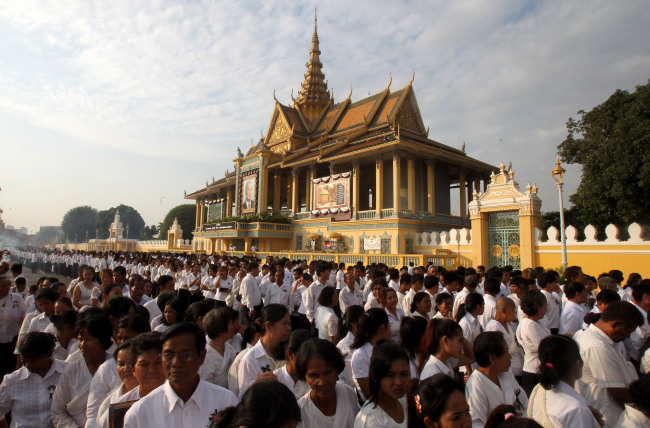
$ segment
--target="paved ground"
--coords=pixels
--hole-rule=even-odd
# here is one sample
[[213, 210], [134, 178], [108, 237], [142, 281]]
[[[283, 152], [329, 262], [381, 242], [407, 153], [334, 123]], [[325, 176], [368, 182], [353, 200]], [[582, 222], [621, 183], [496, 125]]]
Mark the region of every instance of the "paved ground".
[[25, 276], [29, 282], [29, 284], [33, 284], [36, 283], [39, 278], [43, 276], [50, 276], [59, 278], [59, 281], [65, 283], [63, 284], [69, 285], [69, 284], [72, 279], [73, 278], [68, 278], [63, 276], [59, 276], [50, 274], [46, 274], [43, 272], [38, 272], [34, 274], [31, 273], [31, 269], [27, 268], [23, 272]]

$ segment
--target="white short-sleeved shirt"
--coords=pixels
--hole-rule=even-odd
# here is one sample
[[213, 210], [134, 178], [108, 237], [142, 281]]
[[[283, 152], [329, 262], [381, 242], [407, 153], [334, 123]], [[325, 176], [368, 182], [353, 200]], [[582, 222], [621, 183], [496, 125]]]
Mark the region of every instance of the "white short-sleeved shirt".
[[149, 427], [163, 428], [192, 427], [207, 427], [212, 422], [210, 418], [213, 413], [221, 411], [226, 408], [237, 405], [237, 399], [231, 391], [205, 381], [199, 381], [196, 389], [188, 401], [184, 402], [175, 392], [167, 380], [165, 383], [151, 392], [145, 397], [136, 402], [126, 413], [124, 421], [124, 428]]
[[598, 424], [587, 404], [586, 400], [573, 388], [564, 382], [560, 381], [556, 386], [549, 390], [545, 390], [539, 385], [533, 392], [530, 399], [528, 415], [537, 421], [541, 421], [540, 412], [540, 398], [536, 394], [545, 394], [546, 409], [546, 415], [551, 422], [554, 428], [574, 427], [577, 428], [599, 428]]
[[560, 326], [561, 299], [557, 293], [553, 292], [553, 293], [543, 290], [540, 291], [546, 296], [547, 304], [547, 311], [544, 317], [550, 330], [551, 329], [559, 328]]
[[[149, 318], [150, 324], [157, 316], [162, 316], [162, 312], [158, 306], [158, 298], [150, 300], [143, 305], [145, 309], [149, 312]], [[155, 326], [151, 327], [155, 329]]]
[[220, 353], [209, 344], [206, 348], [207, 352], [204, 362], [199, 370], [199, 374], [202, 380], [227, 388], [228, 386], [228, 371], [237, 354], [231, 344], [225, 342], [224, 355], [218, 354]]
[[453, 378], [454, 376], [454, 369], [458, 364], [459, 360], [452, 357], [448, 358], [447, 362], [443, 362], [433, 355], [431, 355], [424, 366], [420, 375], [420, 380], [424, 380], [436, 374], [441, 373], [445, 374]]
[[51, 324], [50, 318], [44, 313], [40, 313], [38, 316], [34, 317], [31, 321], [28, 330], [27, 328], [27, 333], [32, 332], [45, 332], [46, 330]]
[[516, 376], [521, 376], [524, 362], [524, 354], [523, 350], [517, 341], [514, 328], [513, 329], [512, 323], [508, 323], [508, 327], [507, 329], [499, 322], [493, 319], [487, 326], [486, 331], [492, 331], [501, 332], [508, 346], [508, 350], [511, 356], [511, 360], [510, 371]]
[[337, 400], [336, 410], [334, 416], [326, 416], [316, 407], [310, 397], [310, 391], [298, 400], [298, 404], [301, 410], [302, 421], [298, 425], [298, 427], [309, 428], [329, 427], [344, 428], [353, 428], [358, 410], [358, 401], [354, 389], [348, 385], [341, 382], [337, 382], [335, 391]]
[[399, 402], [402, 407], [404, 416], [402, 423], [398, 423], [383, 410], [380, 406], [370, 402], [366, 402], [355, 417], [354, 428], [373, 428], [377, 427], [388, 428], [406, 428], [408, 424], [408, 414], [406, 396], [398, 399]]
[[26, 313], [26, 306], [22, 298], [19, 294], [9, 293], [4, 298], [0, 299], [0, 343], [5, 343], [12, 342], [17, 336], [20, 329], [20, 323]]
[[359, 348], [354, 350], [352, 356], [351, 365], [354, 382], [359, 394], [364, 401], [367, 399], [362, 392], [357, 379], [364, 379], [369, 377], [369, 368], [373, 347], [369, 342]]
[[464, 338], [473, 344], [476, 337], [480, 334], [482, 329], [480, 325], [479, 320], [470, 313], [468, 311], [459, 322], [459, 324], [463, 332]]
[[631, 363], [625, 360], [616, 343], [600, 329], [592, 324], [585, 330], [576, 334], [574, 338], [580, 347], [580, 352], [584, 363], [581, 381], [585, 383], [588, 388], [588, 404], [602, 412], [606, 426], [614, 426], [623, 410], [613, 399], [606, 388], [628, 388], [630, 384], [638, 378], [635, 370]]
[[0, 385], [0, 417], [4, 417], [7, 413], [12, 412], [12, 426], [31, 427], [52, 427], [50, 410], [54, 393], [60, 378], [67, 364], [63, 361], [53, 360], [52, 366], [44, 377], [30, 371], [24, 366], [10, 374], [5, 375], [4, 379]]
[[523, 318], [520, 322], [516, 332], [516, 336], [519, 343], [522, 347], [524, 351], [524, 360], [523, 371], [530, 373], [538, 373], [540, 361], [539, 362], [538, 351], [539, 344], [545, 337], [550, 336], [550, 331], [540, 323], [528, 318]]
[[338, 379], [353, 387], [355, 387], [352, 371], [351, 363], [353, 354], [352, 345], [354, 341], [354, 337], [352, 333], [348, 332], [346, 336], [337, 343], [339, 344], [336, 345], [344, 359], [345, 363], [345, 368], [343, 372]]
[[572, 335], [581, 330], [584, 322], [584, 318], [586, 314], [586, 310], [584, 306], [567, 300], [561, 315], [561, 319], [559, 333]]
[[485, 330], [488, 323], [495, 317], [496, 311], [496, 298], [489, 294], [484, 294], [484, 314], [479, 316], [479, 320], [482, 328]]
[[472, 418], [472, 424], [473, 428], [483, 428], [488, 416], [493, 409], [502, 404], [513, 405], [520, 415], [525, 415], [528, 403], [528, 399], [524, 390], [518, 383], [510, 370], [500, 373], [498, 377], [500, 385], [499, 387], [483, 374], [479, 370], [475, 370], [467, 380], [465, 392]]
[[240, 363], [243, 358], [247, 353], [253, 346], [249, 343], [246, 348], [241, 350], [237, 355], [235, 359], [231, 365], [228, 371], [228, 389], [234, 393], [237, 397], [239, 394], [238, 371]]
[[292, 391], [297, 400], [310, 391], [309, 385], [304, 381], [299, 379], [295, 382], [289, 373], [288, 373], [286, 364], [280, 368], [273, 371], [273, 373], [277, 376], [279, 382], [283, 383], [286, 386]]
[[[455, 320], [461, 304], [464, 304], [470, 292], [467, 288], [463, 288], [456, 296], [454, 299], [452, 311], [452, 315]], [[433, 303], [436, 300], [432, 300]]]
[[261, 373], [273, 371], [277, 368], [278, 364], [267, 352], [262, 343], [261, 338], [250, 350], [240, 362], [238, 370], [238, 377], [239, 397], [240, 399], [248, 388], [256, 381]]
[[352, 292], [347, 286], [341, 290], [339, 294], [339, 306], [343, 315], [349, 307], [354, 305], [363, 306], [363, 300], [362, 302], [361, 292], [355, 288]]
[[330, 340], [330, 336], [337, 337], [338, 333], [338, 325], [339, 319], [332, 308], [322, 306], [318, 306], [316, 312], [315, 321], [315, 325], [318, 330], [318, 335], [320, 339]]
[[396, 310], [397, 317], [391, 313], [386, 309], [385, 312], [387, 313], [389, 321], [390, 338], [394, 343], [399, 344], [400, 342], [400, 332], [401, 322], [405, 315], [401, 308], [397, 307]]

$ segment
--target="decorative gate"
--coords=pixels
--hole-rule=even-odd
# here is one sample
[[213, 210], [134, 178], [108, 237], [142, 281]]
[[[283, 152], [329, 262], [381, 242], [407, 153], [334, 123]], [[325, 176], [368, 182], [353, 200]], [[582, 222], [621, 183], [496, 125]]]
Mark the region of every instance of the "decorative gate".
[[521, 268], [520, 249], [519, 216], [516, 211], [504, 212], [488, 213], [488, 236], [489, 258], [489, 267], [510, 265], [517, 269]]

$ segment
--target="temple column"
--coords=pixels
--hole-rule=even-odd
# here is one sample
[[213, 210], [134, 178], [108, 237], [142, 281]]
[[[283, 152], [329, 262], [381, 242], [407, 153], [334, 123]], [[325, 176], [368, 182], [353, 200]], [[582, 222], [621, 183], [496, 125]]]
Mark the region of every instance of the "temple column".
[[410, 155], [407, 161], [407, 192], [408, 198], [407, 202], [408, 206], [408, 210], [412, 213], [414, 213], [416, 204], [415, 197], [415, 172], [414, 157]]
[[195, 230], [199, 229], [200, 225], [200, 203], [198, 199], [197, 199], [196, 203], [195, 222]]
[[383, 208], [383, 159], [379, 156], [375, 158], [376, 164], [376, 180], [374, 200], [375, 204], [376, 214], [376, 218], [381, 218], [381, 212]]
[[463, 171], [459, 175], [459, 182], [460, 204], [460, 217], [463, 219], [467, 219], [467, 201], [466, 190], [467, 192], [466, 185], [466, 175]]
[[467, 201], [468, 203], [472, 201], [473, 189], [474, 180], [472, 176], [469, 176], [467, 179]]
[[232, 215], [233, 194], [233, 190], [231, 189], [227, 191], [226, 204], [226, 217], [231, 217]]
[[483, 192], [486, 192], [487, 190], [488, 183], [490, 182], [490, 178], [488, 177], [483, 179]]
[[393, 156], [393, 208], [394, 214], [396, 217], [401, 209], [400, 199], [401, 185], [401, 178], [400, 165], [401, 161], [399, 153], [394, 153]]
[[358, 214], [358, 208], [360, 200], [359, 190], [360, 186], [360, 179], [359, 175], [360, 171], [360, 166], [357, 160], [352, 163], [352, 197], [353, 195], [352, 204], [352, 214], [353, 218], [357, 218]]
[[257, 208], [258, 213], [266, 213], [268, 209], [268, 195], [269, 191], [268, 178], [268, 170], [266, 164], [266, 160], [262, 157], [262, 162], [260, 166], [260, 175], [258, 187], [259, 189], [258, 199], [259, 203]]
[[280, 211], [281, 205], [280, 207], [281, 199], [281, 175], [278, 171], [278, 173], [274, 174], [274, 188], [273, 209], [274, 213], [278, 213]]
[[431, 216], [435, 216], [435, 175], [434, 177], [435, 169], [435, 160], [427, 160], [426, 163], [427, 167], [428, 191], [428, 211]]
[[291, 208], [293, 212], [294, 216], [300, 211], [299, 206], [299, 196], [298, 192], [299, 178], [299, 172], [297, 168], [293, 168], [292, 171], [292, 188], [291, 186], [292, 191], [291, 193], [292, 197], [292, 201]]

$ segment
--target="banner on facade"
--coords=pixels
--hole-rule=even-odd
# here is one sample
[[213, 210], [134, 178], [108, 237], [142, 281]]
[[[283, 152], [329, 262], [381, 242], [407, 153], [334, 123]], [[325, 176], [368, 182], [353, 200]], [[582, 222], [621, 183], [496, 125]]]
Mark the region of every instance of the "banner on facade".
[[225, 230], [231, 230], [236, 229], [237, 222], [225, 222], [223, 223], [212, 223], [204, 224], [203, 227], [203, 231], [206, 232], [211, 232]]
[[328, 177], [317, 178], [313, 180], [313, 188], [314, 206], [315, 210], [320, 210], [337, 211], [341, 209], [350, 207], [350, 180], [351, 174], [348, 172], [340, 174], [336, 174]]
[[222, 200], [218, 200], [208, 205], [208, 217], [207, 221], [209, 222], [221, 219], [224, 215], [223, 214], [223, 208], [225, 208], [225, 205]]
[[381, 239], [379, 238], [365, 238], [364, 241], [364, 250], [381, 250]]

